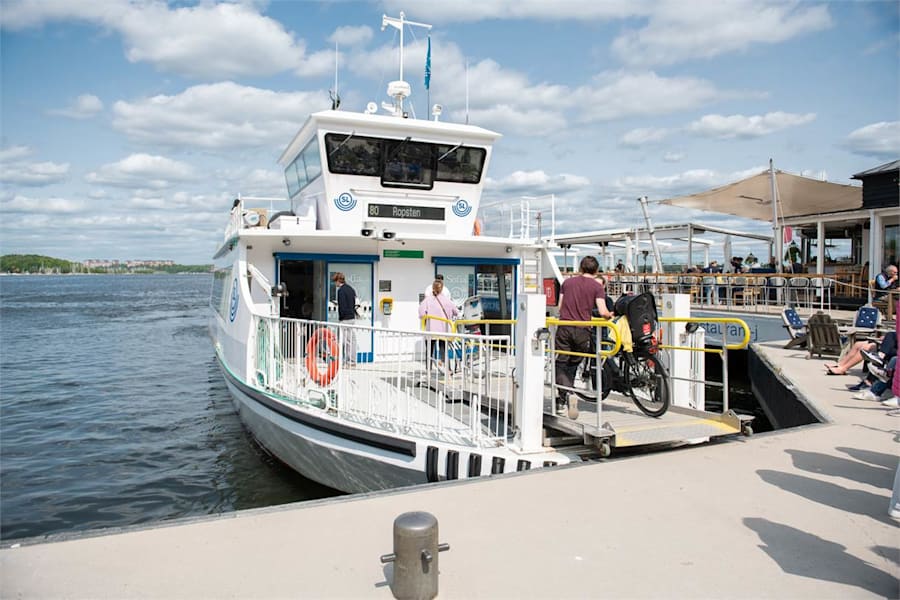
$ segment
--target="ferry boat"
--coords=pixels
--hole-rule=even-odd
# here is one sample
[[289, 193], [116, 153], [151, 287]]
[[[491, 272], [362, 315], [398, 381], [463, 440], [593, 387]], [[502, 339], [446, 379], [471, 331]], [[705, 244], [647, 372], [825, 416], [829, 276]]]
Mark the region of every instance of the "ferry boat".
[[[478, 208], [497, 133], [474, 125], [443, 123], [436, 105], [431, 120], [410, 118], [403, 106], [411, 87], [400, 79], [387, 85], [391, 104], [369, 103], [364, 113], [331, 109], [311, 114], [279, 158], [287, 180], [287, 199], [279, 206], [274, 200], [239, 197], [233, 204], [224, 237], [215, 255], [211, 332], [218, 360], [242, 421], [265, 449], [304, 476], [341, 491], [356, 492], [565, 464], [574, 457], [542, 445], [540, 400], [525, 413], [512, 408], [526, 383], [543, 396], [543, 361], [533, 383], [515, 374], [514, 329], [529, 291], [542, 298], [538, 282], [543, 250], [540, 240], [479, 235]], [[426, 290], [439, 274], [465, 318], [447, 335], [424, 332], [417, 310]], [[339, 321], [333, 274], [340, 272], [357, 295], [357, 319]], [[401, 29], [412, 22], [385, 17], [384, 23]], [[449, 349], [438, 359], [428, 353], [435, 346]], [[545, 315], [541, 307], [533, 317], [542, 328]]]

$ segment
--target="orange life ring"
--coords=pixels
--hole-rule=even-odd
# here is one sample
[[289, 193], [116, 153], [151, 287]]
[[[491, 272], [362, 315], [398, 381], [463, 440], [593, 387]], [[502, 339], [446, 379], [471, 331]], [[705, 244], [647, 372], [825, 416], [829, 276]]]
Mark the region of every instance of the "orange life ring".
[[[305, 364], [311, 378], [320, 386], [326, 386], [333, 380], [339, 370], [339, 350], [337, 341], [334, 334], [326, 328], [319, 328], [313, 332], [306, 346], [306, 355]], [[326, 351], [324, 358], [327, 366], [324, 370], [320, 370], [317, 361], [320, 342], [324, 342], [326, 346]]]

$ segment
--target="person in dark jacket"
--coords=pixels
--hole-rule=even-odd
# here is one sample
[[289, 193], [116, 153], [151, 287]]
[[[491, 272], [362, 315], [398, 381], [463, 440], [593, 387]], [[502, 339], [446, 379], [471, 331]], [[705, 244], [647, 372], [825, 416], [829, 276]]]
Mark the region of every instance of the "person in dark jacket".
[[347, 321], [356, 319], [356, 292], [350, 285], [346, 283], [344, 274], [341, 272], [335, 272], [332, 277], [333, 282], [335, 283], [338, 306], [338, 315], [339, 321]]
[[[338, 318], [341, 323], [349, 324], [356, 319], [356, 293], [353, 287], [346, 283], [345, 277], [342, 272], [336, 272], [332, 275], [332, 279], [336, 287], [336, 293], [338, 305]], [[355, 333], [352, 328], [346, 328], [341, 332], [344, 342], [342, 348], [345, 364], [352, 365], [356, 364], [356, 356]]]

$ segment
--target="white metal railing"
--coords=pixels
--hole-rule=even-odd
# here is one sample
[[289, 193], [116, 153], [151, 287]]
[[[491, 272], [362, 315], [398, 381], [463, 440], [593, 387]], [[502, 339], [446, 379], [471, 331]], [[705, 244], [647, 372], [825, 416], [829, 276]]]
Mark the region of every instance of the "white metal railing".
[[[291, 208], [290, 201], [286, 198], [240, 196], [235, 202], [230, 214], [229, 221], [226, 227], [224, 235], [223, 242], [227, 242], [232, 238], [238, 234], [241, 229], [250, 228], [254, 226], [245, 221], [244, 217], [249, 213], [257, 212], [252, 209], [246, 208], [246, 202], [253, 202], [268, 203], [268, 208], [263, 209], [267, 219], [272, 217], [277, 212], [275, 203], [284, 203], [287, 208]], [[318, 193], [309, 197], [312, 198], [322, 194]]]
[[516, 239], [546, 239], [552, 243], [555, 238], [556, 217], [555, 194], [549, 194], [541, 197], [524, 196], [516, 200], [504, 200], [481, 205], [479, 216], [483, 223], [487, 234]]
[[650, 273], [635, 274], [606, 274], [608, 295], [613, 297], [627, 293], [651, 292], [659, 301], [664, 293], [681, 293], [690, 295], [692, 307], [699, 308], [709, 306], [720, 310], [748, 312], [769, 312], [765, 307], [791, 305], [809, 309], [830, 310], [832, 306], [832, 297], [839, 282], [823, 275], [794, 276], [781, 274], [699, 274], [661, 275]]
[[280, 318], [255, 317], [251, 347], [252, 384], [298, 406], [318, 408], [337, 418], [389, 432], [477, 447], [504, 445], [510, 437], [514, 398], [513, 372], [514, 360], [509, 336], [400, 331], [364, 326]]

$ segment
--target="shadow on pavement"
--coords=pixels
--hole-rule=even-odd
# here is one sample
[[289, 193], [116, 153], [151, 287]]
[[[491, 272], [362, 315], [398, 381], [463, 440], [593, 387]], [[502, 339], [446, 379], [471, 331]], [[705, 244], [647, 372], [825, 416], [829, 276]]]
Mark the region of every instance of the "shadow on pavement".
[[761, 549], [773, 559], [785, 573], [819, 580], [830, 581], [858, 587], [882, 597], [897, 597], [897, 578], [846, 552], [845, 547], [792, 527], [760, 518], [744, 518], [743, 523], [758, 535], [762, 543]]

